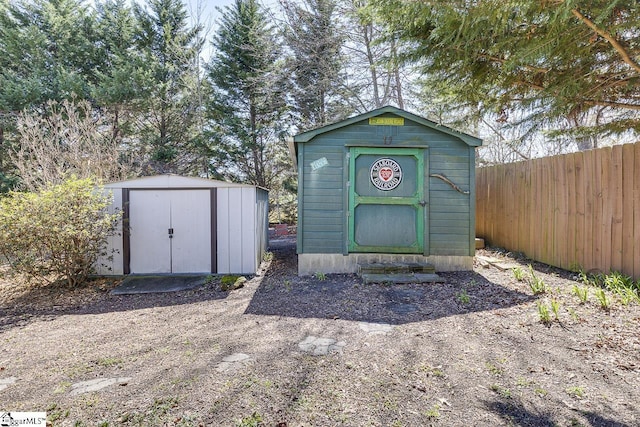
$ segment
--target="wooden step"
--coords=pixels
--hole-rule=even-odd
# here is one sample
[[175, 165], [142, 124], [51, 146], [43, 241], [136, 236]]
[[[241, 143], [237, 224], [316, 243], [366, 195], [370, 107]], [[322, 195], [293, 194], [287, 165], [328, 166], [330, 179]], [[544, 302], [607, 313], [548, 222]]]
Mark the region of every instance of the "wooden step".
[[433, 273], [364, 273], [360, 275], [365, 284], [376, 283], [387, 284], [432, 283], [440, 283], [444, 282], [444, 279]]
[[433, 265], [424, 263], [412, 263], [393, 262], [389, 263], [374, 263], [358, 264], [358, 273], [361, 277], [364, 274], [379, 274], [402, 273], [416, 273], [435, 274], [435, 268]]

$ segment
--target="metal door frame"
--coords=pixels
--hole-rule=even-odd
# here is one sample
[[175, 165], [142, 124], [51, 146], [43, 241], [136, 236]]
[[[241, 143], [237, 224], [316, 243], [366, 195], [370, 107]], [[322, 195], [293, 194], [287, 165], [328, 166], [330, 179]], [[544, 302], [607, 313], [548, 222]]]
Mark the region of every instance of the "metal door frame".
[[[211, 273], [217, 273], [218, 269], [217, 262], [218, 245], [217, 244], [217, 189], [214, 187], [186, 187], [164, 188], [165, 187], [156, 188], [152, 187], [148, 188], [132, 187], [132, 188], [122, 188], [122, 203], [123, 215], [122, 228], [123, 250], [123, 274], [127, 275], [131, 273], [130, 265], [131, 259], [131, 251], [129, 225], [130, 225], [130, 191], [163, 191], [186, 190], [200, 190], [209, 191], [210, 195], [211, 241]], [[167, 275], [173, 273], [163, 273]]]

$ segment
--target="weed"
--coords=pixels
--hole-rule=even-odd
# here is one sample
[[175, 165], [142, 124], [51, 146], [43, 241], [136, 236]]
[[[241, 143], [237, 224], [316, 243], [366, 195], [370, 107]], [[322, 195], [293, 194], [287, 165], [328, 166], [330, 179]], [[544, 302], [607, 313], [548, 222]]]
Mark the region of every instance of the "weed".
[[174, 397], [159, 399], [154, 400], [153, 409], [154, 414], [160, 415], [164, 415], [168, 413], [172, 408], [178, 407], [178, 399]]
[[467, 293], [466, 289], [463, 289], [457, 296], [457, 300], [462, 304], [466, 304], [470, 303], [470, 297]]
[[263, 254], [263, 261], [265, 262], [269, 262], [273, 260], [274, 256], [273, 252], [267, 251]]
[[537, 307], [540, 320], [543, 324], [548, 325], [551, 323], [551, 319], [549, 309], [547, 305], [539, 301], [537, 303]]
[[222, 291], [226, 291], [233, 290], [243, 287], [247, 279], [243, 276], [231, 275], [223, 276], [220, 282], [220, 287]]
[[496, 376], [499, 376], [503, 374], [503, 370], [494, 364], [488, 362], [487, 361], [486, 366], [490, 373]]
[[440, 405], [436, 404], [434, 404], [431, 408], [424, 413], [424, 414], [428, 419], [435, 420], [439, 418], [441, 414], [440, 413]]
[[292, 287], [292, 283], [290, 279], [289, 281], [288, 279], [283, 282], [284, 286], [287, 292], [290, 292]]
[[123, 363], [122, 359], [118, 358], [108, 357], [104, 357], [106, 358], [99, 359], [97, 362], [98, 365], [104, 367], [111, 367], [120, 365]]
[[95, 394], [91, 394], [93, 395], [87, 395], [82, 398], [82, 403], [87, 406], [85, 407], [91, 408], [96, 406], [99, 402], [99, 397]]
[[526, 272], [520, 267], [515, 267], [512, 269], [515, 279], [518, 281], [523, 281], [526, 277]]
[[564, 391], [568, 394], [572, 396], [577, 398], [581, 398], [584, 397], [584, 388], [579, 386], [572, 386], [574, 387], [569, 387]]
[[579, 287], [578, 285], [574, 285], [573, 288], [573, 292], [579, 299], [581, 304], [587, 303], [589, 294], [589, 290], [587, 286]]
[[499, 394], [501, 397], [506, 399], [511, 398], [511, 393], [509, 389], [507, 388], [502, 387], [496, 384], [494, 384], [489, 388], [493, 391]]
[[238, 427], [257, 427], [261, 425], [263, 421], [262, 416], [256, 412], [254, 412], [251, 416], [245, 417], [240, 420], [237, 424]]
[[543, 294], [547, 292], [547, 286], [542, 278], [538, 277], [535, 272], [531, 264], [527, 267], [529, 268], [530, 278], [529, 285], [534, 295]]
[[398, 409], [398, 405], [397, 402], [387, 398], [384, 402], [383, 405], [386, 410], [395, 411]]
[[215, 276], [210, 274], [211, 275], [206, 276], [205, 280], [204, 281], [204, 285], [209, 285], [213, 284], [215, 280]]
[[552, 298], [550, 303], [552, 312], [553, 312], [555, 319], [555, 320], [559, 322], [559, 311], [561, 304], [557, 299], [553, 298]]
[[56, 421], [60, 420], [69, 416], [70, 412], [69, 410], [63, 410], [56, 405], [58, 404], [53, 403], [48, 406], [46, 410], [47, 414], [47, 421], [53, 423]]
[[576, 312], [576, 311], [569, 307], [568, 306], [567, 310], [570, 315], [575, 321], [579, 321], [580, 319], [579, 315]]
[[549, 393], [545, 389], [538, 387], [534, 389], [534, 393], [539, 396], [542, 397], [546, 396]]
[[527, 387], [534, 383], [532, 381], [522, 377], [519, 377], [517, 380], [516, 385], [519, 387]]
[[322, 281], [326, 280], [327, 276], [326, 275], [324, 272], [316, 272], [314, 275], [314, 276], [317, 280]]
[[65, 381], [61, 383], [60, 383], [53, 392], [55, 394], [62, 394], [64, 393], [70, 388], [72, 384], [69, 382]]
[[623, 288], [625, 289], [620, 289], [618, 292], [618, 296], [620, 300], [620, 302], [624, 305], [628, 305], [628, 304], [633, 302], [640, 303], [640, 296], [638, 296], [634, 290], [630, 288]]
[[600, 307], [605, 310], [609, 310], [611, 307], [611, 301], [607, 295], [604, 289], [600, 288], [596, 289], [595, 294], [600, 304]]
[[625, 276], [618, 272], [613, 272], [608, 275], [604, 275], [602, 279], [603, 286], [614, 292], [618, 292], [619, 290], [624, 289], [633, 288], [634, 284], [630, 276]]

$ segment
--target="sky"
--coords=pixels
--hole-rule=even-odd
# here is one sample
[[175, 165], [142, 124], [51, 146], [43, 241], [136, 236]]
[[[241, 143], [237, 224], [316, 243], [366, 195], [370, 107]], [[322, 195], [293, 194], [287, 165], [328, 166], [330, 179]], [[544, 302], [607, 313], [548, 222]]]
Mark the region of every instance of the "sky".
[[[216, 21], [220, 15], [216, 8], [223, 8], [234, 3], [235, 0], [183, 0], [187, 11], [192, 18], [192, 23], [195, 23], [198, 10], [201, 10], [201, 23], [204, 27], [206, 32], [205, 36], [207, 40], [203, 50], [202, 56], [206, 61], [211, 57], [212, 53], [211, 39], [217, 28]], [[279, 0], [261, 0], [261, 3], [275, 11]], [[135, 0], [142, 3], [145, 0]]]

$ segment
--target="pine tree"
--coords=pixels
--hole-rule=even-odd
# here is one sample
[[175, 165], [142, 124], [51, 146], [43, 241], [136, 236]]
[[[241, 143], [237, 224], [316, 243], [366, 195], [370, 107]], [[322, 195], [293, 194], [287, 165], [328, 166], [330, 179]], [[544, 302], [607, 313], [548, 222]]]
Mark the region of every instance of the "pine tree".
[[75, 98], [86, 99], [95, 80], [93, 72], [95, 62], [94, 49], [90, 39], [93, 15], [83, 0], [46, 0], [18, 1], [0, 1], [0, 192], [5, 191], [17, 183], [11, 163], [7, 153], [15, 148], [14, 131], [18, 113], [25, 109], [42, 111], [49, 99], [57, 101]]
[[331, 0], [304, 0], [300, 3], [291, 0], [281, 2], [287, 22], [284, 31], [285, 41], [291, 53], [287, 66], [292, 83], [292, 94], [294, 110], [297, 114], [298, 128], [305, 129], [319, 127], [344, 118], [352, 112], [344, 101], [342, 90], [342, 80], [346, 77], [342, 68], [344, 61], [342, 53], [343, 37], [338, 26], [335, 1]]
[[208, 77], [212, 87], [212, 93], [208, 108], [208, 114], [212, 123], [212, 172], [218, 177], [242, 181], [269, 188], [286, 167], [286, 150], [283, 140], [286, 123], [284, 119], [284, 79], [281, 69], [281, 55], [274, 31], [264, 11], [256, 0], [236, 0], [233, 5], [222, 8], [218, 31], [212, 39], [216, 50], [208, 65]]
[[195, 147], [199, 142], [199, 131], [196, 127], [200, 113], [197, 92], [198, 76], [197, 59], [202, 47], [199, 35], [201, 28], [197, 26], [193, 28], [189, 27], [187, 14], [182, 0], [148, 0], [145, 7], [138, 4], [134, 4], [134, 13], [138, 23], [135, 39], [148, 73], [142, 89], [146, 95], [141, 101], [141, 108], [147, 112], [140, 130], [140, 137], [149, 157], [145, 167], [145, 173], [195, 173], [200, 170]]
[[431, 89], [447, 95], [445, 102], [461, 108], [457, 110], [471, 120], [491, 116], [493, 122], [505, 126], [524, 126], [523, 136], [534, 135], [539, 130], [567, 133], [578, 140], [579, 144], [589, 141], [590, 137], [624, 133], [630, 130], [640, 133], [640, 46], [638, 35], [640, 24], [640, 3], [634, 0], [597, 0], [585, 3], [576, 0], [535, 2], [523, 0], [505, 2], [494, 0], [467, 2], [436, 1], [427, 3], [390, 0], [375, 0], [377, 12], [390, 24], [392, 31], [411, 43], [410, 57], [419, 64], [422, 74], [430, 76], [426, 83]]
[[143, 90], [146, 82], [152, 77], [147, 70], [141, 54], [135, 46], [135, 35], [137, 23], [132, 10], [127, 0], [108, 0], [96, 5], [96, 16], [94, 38], [94, 42], [98, 60], [95, 68], [96, 78], [96, 83], [92, 93], [92, 97], [97, 105], [108, 117], [111, 129], [111, 138], [115, 141], [120, 141], [127, 136], [131, 138], [135, 135], [134, 121], [137, 116], [142, 113], [137, 107], [142, 99], [148, 96], [147, 92]]

